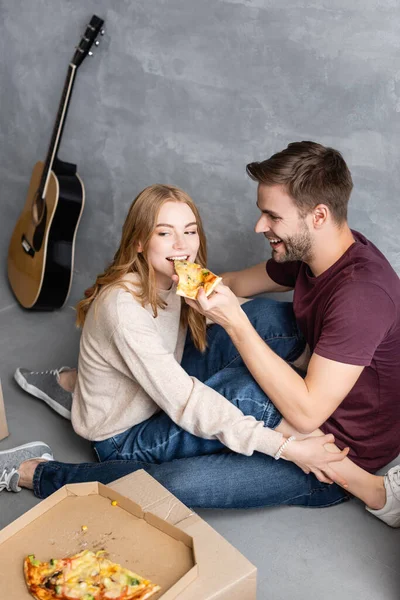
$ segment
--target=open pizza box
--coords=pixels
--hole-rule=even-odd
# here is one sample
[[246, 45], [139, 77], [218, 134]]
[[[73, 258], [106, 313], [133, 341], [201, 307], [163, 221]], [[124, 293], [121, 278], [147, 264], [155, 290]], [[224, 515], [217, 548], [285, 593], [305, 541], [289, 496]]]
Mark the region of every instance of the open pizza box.
[[0, 579], [1, 597], [10, 600], [28, 600], [32, 598], [25, 585], [22, 567], [24, 556], [34, 554], [41, 561], [65, 557], [87, 549], [108, 551], [110, 559], [161, 586], [162, 590], [153, 596], [151, 600], [205, 600], [209, 599], [252, 600], [256, 599], [256, 568], [204, 521], [178, 500], [142, 469], [107, 486], [96, 482], [67, 485], [40, 503], [0, 532]]
[[1, 380], [0, 383], [0, 440], [1, 440], [5, 438], [9, 435], [6, 418], [4, 403], [1, 384]]

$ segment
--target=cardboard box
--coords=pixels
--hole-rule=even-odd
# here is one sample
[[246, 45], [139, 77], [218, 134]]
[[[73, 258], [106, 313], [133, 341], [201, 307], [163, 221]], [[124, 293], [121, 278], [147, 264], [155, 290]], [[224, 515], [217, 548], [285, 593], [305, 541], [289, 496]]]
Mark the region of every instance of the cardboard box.
[[[256, 568], [196, 514], [191, 511], [144, 471], [139, 471], [107, 486], [97, 483], [67, 485], [23, 515], [0, 532], [0, 546], [1, 596], [10, 600], [30, 600], [22, 573], [22, 562], [25, 556], [33, 552], [40, 561], [75, 553], [85, 549], [106, 549], [113, 560], [162, 586], [162, 590], [154, 596], [154, 600], [205, 600], [209, 599], [252, 600], [256, 599]], [[117, 500], [118, 506], [112, 506], [111, 500]], [[87, 525], [87, 532], [82, 532], [82, 525]]]
[[1, 384], [1, 380], [0, 383], [0, 440], [1, 440], [5, 438], [9, 435], [6, 418], [4, 403]]
[[198, 569], [198, 577], [178, 596], [179, 600], [256, 600], [256, 583], [257, 569], [244, 556], [209, 525], [174, 496], [165, 488], [144, 471], [140, 470], [110, 484], [113, 489], [136, 501], [144, 510], [148, 510], [170, 524], [175, 526], [192, 537], [193, 541]]

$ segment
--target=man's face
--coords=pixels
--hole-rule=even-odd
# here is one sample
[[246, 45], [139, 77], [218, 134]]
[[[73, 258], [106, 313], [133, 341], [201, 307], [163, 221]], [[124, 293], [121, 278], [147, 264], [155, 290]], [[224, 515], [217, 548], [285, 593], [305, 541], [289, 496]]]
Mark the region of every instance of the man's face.
[[257, 205], [262, 213], [254, 228], [257, 233], [263, 233], [270, 243], [272, 250], [272, 258], [277, 262], [283, 262], [300, 260], [306, 262], [311, 260], [313, 252], [313, 242], [307, 219], [301, 216], [292, 199], [281, 185], [270, 186], [260, 183], [258, 187], [258, 194]]

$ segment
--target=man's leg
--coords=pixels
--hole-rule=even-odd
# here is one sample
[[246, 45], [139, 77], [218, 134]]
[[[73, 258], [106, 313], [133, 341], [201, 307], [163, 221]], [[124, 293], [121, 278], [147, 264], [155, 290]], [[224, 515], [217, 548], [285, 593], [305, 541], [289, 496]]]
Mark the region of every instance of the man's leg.
[[35, 467], [32, 485], [35, 495], [40, 498], [45, 498], [67, 483], [76, 483], [96, 480], [106, 484], [141, 469], [146, 471], [188, 506], [195, 508], [246, 508], [281, 505], [293, 505], [313, 507], [329, 506], [340, 503], [348, 498], [345, 492], [335, 485], [322, 484], [312, 475], [306, 475], [293, 464], [285, 461], [276, 461], [269, 457], [256, 453], [251, 458], [231, 453], [221, 453], [212, 455], [178, 460], [157, 465], [132, 461], [112, 461], [104, 463], [86, 463], [78, 465], [53, 462], [41, 463]]
[[[298, 328], [293, 311], [292, 303], [275, 301], [267, 298], [258, 298], [245, 303], [242, 307], [248, 318], [263, 340], [282, 358], [287, 361], [293, 361], [301, 355], [305, 347], [305, 342]], [[181, 364], [188, 374], [204, 382], [221, 370], [230, 367], [245, 366], [240, 355], [225, 330], [220, 325], [212, 325], [207, 328], [207, 349], [204, 353], [198, 352], [188, 334]]]

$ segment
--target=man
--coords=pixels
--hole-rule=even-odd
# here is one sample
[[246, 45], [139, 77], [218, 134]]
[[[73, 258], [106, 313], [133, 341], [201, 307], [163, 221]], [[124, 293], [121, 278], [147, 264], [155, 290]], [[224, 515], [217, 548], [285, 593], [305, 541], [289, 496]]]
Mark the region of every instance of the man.
[[[248, 174], [258, 182], [258, 206], [262, 214], [256, 226], [270, 241], [273, 252], [272, 260], [243, 271], [223, 274], [224, 282], [209, 299], [200, 291], [196, 301], [186, 300], [189, 304], [223, 327], [236, 347], [251, 374], [289, 424], [288, 437], [293, 433], [309, 434], [318, 428], [334, 434], [338, 447], [350, 446], [352, 461], [372, 473], [395, 458], [400, 451], [398, 390], [400, 386], [400, 372], [397, 363], [400, 352], [400, 285], [398, 277], [382, 254], [362, 235], [351, 230], [347, 223], [347, 206], [352, 188], [351, 174], [338, 151], [310, 142], [289, 144], [287, 149], [262, 162], [248, 165]], [[255, 505], [300, 503], [306, 505], [328, 505], [344, 500], [345, 493], [339, 493], [330, 500], [317, 500], [318, 493], [325, 493], [322, 487], [317, 488], [294, 468], [287, 466], [276, 467], [269, 457], [240, 457], [223, 454], [219, 458], [205, 457], [175, 461], [168, 466], [154, 465], [147, 470], [171, 489], [185, 502], [193, 506], [212, 505]], [[294, 289], [294, 314], [308, 346], [296, 365], [307, 369], [304, 379], [269, 347], [253, 326], [236, 297]], [[385, 479], [386, 498], [373, 513], [393, 526], [400, 526], [400, 468], [394, 467]], [[17, 381], [27, 390], [48, 402], [55, 396], [60, 397], [57, 387], [46, 396], [40, 395], [44, 375], [18, 370]], [[53, 490], [54, 474], [48, 464], [47, 486], [41, 497]], [[66, 471], [58, 485], [78, 475], [58, 464], [56, 472]], [[137, 466], [112, 465], [114, 478], [124, 475], [123, 468], [134, 470]], [[64, 385], [67, 373], [49, 373], [50, 377]], [[189, 359], [184, 366], [190, 374], [191, 367]], [[99, 465], [94, 468], [98, 472], [108, 467]], [[263, 490], [258, 494], [256, 478]], [[202, 469], [208, 477], [198, 477]]]
[[[353, 185], [350, 172], [340, 153], [313, 142], [297, 142], [262, 162], [249, 164], [246, 171], [258, 184], [257, 204], [261, 214], [254, 230], [269, 239], [272, 250], [272, 259], [243, 271], [224, 273], [222, 286], [208, 299], [202, 291], [190, 304], [226, 330], [253, 376], [281, 413], [299, 432], [308, 433], [319, 427], [326, 433], [333, 433], [338, 447], [350, 446], [349, 456], [356, 464], [373, 473], [395, 458], [400, 453], [400, 368], [400, 280], [386, 259], [376, 247], [361, 234], [350, 229], [347, 220], [347, 207]], [[283, 360], [277, 356], [259, 336], [241, 309], [236, 296], [251, 296], [265, 292], [281, 292], [294, 289], [294, 311], [299, 327], [307, 342], [310, 357], [304, 379]]]

